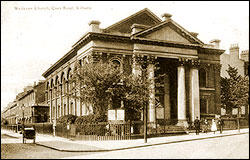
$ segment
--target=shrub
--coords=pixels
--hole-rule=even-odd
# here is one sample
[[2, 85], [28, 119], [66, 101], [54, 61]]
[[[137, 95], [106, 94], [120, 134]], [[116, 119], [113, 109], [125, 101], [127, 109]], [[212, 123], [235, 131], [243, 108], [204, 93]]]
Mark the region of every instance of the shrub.
[[65, 115], [60, 117], [57, 119], [57, 123], [65, 124], [70, 123], [70, 124], [74, 124], [77, 117], [77, 116], [70, 114], [69, 115]]
[[91, 115], [80, 116], [76, 118], [75, 123], [76, 124], [90, 124], [100, 122], [106, 122], [107, 120], [107, 116], [105, 115], [93, 114], [89, 114]]

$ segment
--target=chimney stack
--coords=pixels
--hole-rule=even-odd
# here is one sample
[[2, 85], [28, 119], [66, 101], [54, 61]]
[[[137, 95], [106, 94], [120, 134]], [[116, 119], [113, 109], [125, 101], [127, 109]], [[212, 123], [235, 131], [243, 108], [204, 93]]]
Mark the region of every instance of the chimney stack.
[[230, 55], [231, 55], [236, 58], [238, 58], [236, 59], [240, 58], [239, 52], [239, 48], [238, 44], [231, 44], [229, 49]]
[[210, 45], [211, 44], [215, 47], [213, 48], [219, 49], [219, 45], [220, 41], [219, 39], [214, 39], [210, 41]]
[[164, 13], [162, 16], [162, 17], [164, 20], [165, 21], [171, 19], [172, 15], [168, 13]]
[[234, 50], [234, 49], [238, 50], [239, 48], [238, 44], [231, 44], [230, 46], [230, 50]]
[[89, 27], [90, 25], [89, 32], [95, 32], [100, 33], [101, 31], [100, 27], [99, 29], [100, 22], [95, 20], [90, 22], [89, 23]]

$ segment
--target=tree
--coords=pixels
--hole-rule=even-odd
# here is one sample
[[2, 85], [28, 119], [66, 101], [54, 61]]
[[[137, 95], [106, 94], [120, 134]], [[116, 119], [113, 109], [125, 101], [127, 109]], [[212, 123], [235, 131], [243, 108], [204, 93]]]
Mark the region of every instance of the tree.
[[226, 109], [227, 113], [232, 114], [232, 109], [235, 108], [239, 108], [239, 107], [248, 105], [249, 101], [248, 102], [249, 94], [249, 77], [247, 76], [242, 76], [238, 74], [238, 72], [237, 68], [231, 67], [229, 64], [228, 70], [226, 70], [228, 73], [229, 77], [221, 77], [221, 97], [222, 107]]
[[149, 83], [147, 79], [143, 76], [136, 76], [120, 72], [120, 68], [111, 63], [105, 63], [101, 61], [94, 63], [85, 63], [81, 66], [77, 64], [75, 69], [72, 74], [72, 78], [70, 81], [72, 87], [71, 87], [69, 95], [73, 97], [81, 99], [82, 102], [87, 103], [91, 103], [93, 108], [93, 113], [101, 115], [106, 114], [108, 109], [112, 106], [112, 108], [117, 107], [113, 105], [122, 101], [125, 109], [128, 114], [129, 119], [136, 119], [136, 112], [141, 111], [144, 105], [148, 100], [148, 89]]
[[[247, 76], [242, 76], [238, 74], [238, 72], [237, 68], [231, 67], [229, 64], [228, 66], [228, 70], [226, 70], [229, 76], [228, 78], [226, 77], [221, 77], [221, 99], [222, 107], [225, 108], [227, 113], [231, 115], [232, 114], [232, 110], [233, 108], [237, 108], [238, 110], [238, 115], [241, 108], [243, 106], [247, 107], [249, 103], [249, 77]], [[238, 122], [238, 127], [239, 125], [239, 120]]]

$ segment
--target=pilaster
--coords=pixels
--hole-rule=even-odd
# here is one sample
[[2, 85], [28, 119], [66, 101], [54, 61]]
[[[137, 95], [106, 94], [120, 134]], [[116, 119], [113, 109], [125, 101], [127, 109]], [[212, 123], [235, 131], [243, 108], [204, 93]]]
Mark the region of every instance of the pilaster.
[[215, 98], [214, 96], [215, 102], [215, 110], [214, 108], [215, 114], [221, 114], [221, 106], [220, 91], [221, 93], [220, 89], [221, 90], [220, 86], [221, 86], [220, 82], [220, 78], [221, 64], [215, 64], [213, 65], [214, 73], [214, 78], [215, 94]]

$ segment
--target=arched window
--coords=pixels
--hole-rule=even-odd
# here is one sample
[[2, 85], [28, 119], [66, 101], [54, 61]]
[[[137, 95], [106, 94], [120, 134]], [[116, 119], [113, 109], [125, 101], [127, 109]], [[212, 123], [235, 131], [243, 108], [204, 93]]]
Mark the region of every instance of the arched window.
[[113, 65], [114, 63], [115, 68], [119, 68], [121, 64], [120, 63], [118, 60], [112, 60]]
[[202, 87], [206, 87], [207, 81], [207, 77], [205, 69], [201, 68], [199, 71], [199, 86]]

